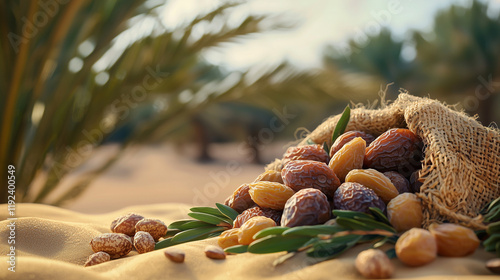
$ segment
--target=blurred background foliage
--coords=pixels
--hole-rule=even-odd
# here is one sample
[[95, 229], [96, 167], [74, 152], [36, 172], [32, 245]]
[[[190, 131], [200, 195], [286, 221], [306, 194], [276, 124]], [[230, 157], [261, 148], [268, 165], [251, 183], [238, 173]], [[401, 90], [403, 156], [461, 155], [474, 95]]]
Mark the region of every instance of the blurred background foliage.
[[[237, 2], [225, 2], [209, 11], [172, 28], [163, 25], [159, 17], [166, 4], [162, 1], [105, 1], [73, 0], [61, 5], [55, 1], [19, 1], [0, 1], [0, 61], [0, 87], [1, 131], [0, 158], [2, 171], [10, 164], [16, 165], [16, 201], [60, 205], [72, 200], [82, 193], [96, 177], [103, 173], [119, 159], [126, 147], [147, 143], [197, 143], [199, 161], [210, 161], [209, 146], [210, 142], [245, 141], [254, 153], [248, 157], [260, 163], [257, 137], [260, 130], [267, 127], [277, 111], [293, 111], [297, 116], [277, 137], [292, 138], [297, 127], [312, 129], [329, 115], [339, 112], [348, 101], [363, 102], [377, 99], [380, 89], [393, 82], [387, 93], [387, 99], [396, 99], [399, 88], [407, 88], [412, 94], [427, 96], [454, 103], [473, 96], [473, 100], [461, 108], [478, 115], [483, 125], [499, 119], [498, 102], [500, 72], [500, 16], [487, 15], [487, 4], [475, 0], [470, 7], [453, 6], [438, 13], [431, 32], [415, 31], [406, 39], [395, 39], [390, 30], [385, 29], [361, 43], [353, 39], [349, 43], [348, 52], [339, 52], [335, 46], [325, 47], [323, 67], [316, 69], [300, 69], [285, 62], [275, 67], [246, 71], [229, 71], [204, 60], [202, 52], [252, 34], [293, 27], [295, 23], [274, 15], [248, 15], [236, 24], [226, 23]], [[112, 142], [120, 146], [102, 162], [79, 176], [75, 184], [64, 190], [58, 190], [62, 178], [82, 165], [100, 146]], [[134, 28], [147, 21], [154, 23], [152, 29], [140, 36]], [[26, 20], [45, 12], [42, 24], [29, 24]], [[7, 200], [7, 183], [5, 179], [1, 183], [1, 203]], [[414, 58], [404, 58], [401, 51], [406, 47], [414, 48]], [[131, 43], [120, 47], [115, 43], [120, 36], [129, 37]]]

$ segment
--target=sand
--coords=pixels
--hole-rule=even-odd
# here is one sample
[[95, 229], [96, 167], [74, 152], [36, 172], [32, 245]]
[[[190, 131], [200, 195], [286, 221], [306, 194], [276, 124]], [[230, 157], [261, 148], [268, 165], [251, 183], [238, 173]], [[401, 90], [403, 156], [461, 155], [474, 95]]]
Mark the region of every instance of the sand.
[[[11, 232], [6, 214], [7, 204], [0, 205], [0, 279], [194, 279], [355, 279], [362, 279], [353, 266], [356, 253], [368, 247], [358, 246], [336, 259], [312, 265], [302, 253], [275, 268], [271, 263], [284, 253], [263, 255], [245, 254], [228, 256], [226, 260], [212, 260], [205, 257], [203, 250], [207, 244], [216, 244], [216, 238], [178, 245], [186, 254], [186, 261], [182, 264], [175, 264], [166, 259], [161, 250], [139, 255], [135, 250], [126, 257], [91, 267], [83, 267], [86, 258], [93, 253], [89, 244], [92, 237], [109, 231], [110, 222], [118, 216], [131, 212], [139, 213], [146, 217], [162, 219], [167, 224], [177, 220], [187, 218], [188, 208], [194, 205], [209, 205], [222, 200], [239, 185], [253, 180], [262, 170], [264, 166], [251, 164], [242, 159], [243, 153], [219, 151], [217, 161], [212, 164], [199, 165], [182, 155], [171, 152], [173, 147], [145, 147], [133, 153], [126, 155], [117, 165], [95, 182], [83, 196], [65, 209], [41, 204], [16, 204], [15, 236], [16, 272], [9, 271], [9, 236]], [[392, 260], [396, 268], [393, 279], [423, 279], [427, 280], [456, 279], [500, 279], [498, 275], [492, 275], [483, 265], [495, 255], [479, 249], [471, 256], [464, 258], [439, 258], [432, 263], [420, 268], [407, 268], [397, 260]]]

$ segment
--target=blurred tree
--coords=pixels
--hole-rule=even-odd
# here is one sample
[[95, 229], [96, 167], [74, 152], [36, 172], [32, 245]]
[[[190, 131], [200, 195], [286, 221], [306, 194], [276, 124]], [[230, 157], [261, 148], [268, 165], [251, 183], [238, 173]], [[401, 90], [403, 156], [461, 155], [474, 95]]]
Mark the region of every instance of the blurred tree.
[[431, 34], [416, 32], [414, 36], [417, 52], [416, 59], [421, 76], [425, 79], [418, 91], [436, 93], [447, 96], [455, 94], [461, 97], [455, 101], [462, 101], [466, 102], [463, 106], [471, 113], [478, 113], [483, 124], [487, 125], [494, 120], [494, 109], [497, 105], [495, 101], [500, 91], [500, 13], [493, 16], [488, 15], [488, 5], [476, 0], [469, 7], [453, 6], [437, 15], [434, 24], [434, 28]]
[[[189, 120], [193, 120], [203, 108], [216, 102], [242, 102], [270, 110], [283, 108], [284, 104], [299, 104], [305, 108], [310, 107], [315, 114], [305, 114], [309, 118], [318, 118], [316, 107], [326, 100], [349, 99], [353, 91], [362, 97], [370, 83], [359, 83], [346, 80], [333, 70], [300, 72], [285, 64], [261, 73], [222, 73], [200, 60], [200, 55], [206, 49], [248, 34], [262, 31], [260, 22], [271, 18], [263, 16], [249, 16], [232, 25], [227, 24], [228, 13], [236, 4], [224, 4], [173, 29], [164, 27], [159, 15], [164, 7], [151, 1], [96, 1], [74, 0], [62, 5], [55, 1], [21, 1], [9, 0], [0, 2], [0, 32], [7, 40], [0, 40], [0, 88], [8, 94], [0, 95], [0, 110], [2, 117], [0, 127], [0, 168], [5, 171], [10, 163], [16, 167], [16, 201], [21, 202], [49, 203], [60, 205], [76, 197], [83, 192], [93, 179], [107, 170], [123, 152], [123, 148], [77, 178], [77, 182], [66, 189], [59, 188], [61, 179], [78, 167], [111, 135], [125, 137], [122, 147], [137, 143], [164, 139]], [[0, 187], [0, 202], [6, 202], [8, 185], [2, 180]], [[139, 28], [146, 22], [153, 23], [148, 33]], [[267, 24], [269, 29], [282, 27], [278, 20]], [[128, 38], [129, 43], [123, 43], [123, 38]]]
[[[2, 113], [1, 126], [0, 164], [3, 171], [10, 164], [15, 165], [17, 182], [16, 197], [18, 202], [27, 201], [60, 204], [79, 195], [93, 178], [106, 170], [117, 159], [121, 152], [83, 176], [76, 185], [55, 195], [54, 191], [63, 177], [84, 162], [94, 148], [100, 145], [105, 137], [130, 120], [139, 109], [152, 103], [156, 96], [164, 96], [168, 104], [159, 109], [147, 123], [151, 130], [159, 126], [167, 126], [189, 111], [195, 110], [207, 101], [207, 96], [195, 95], [192, 102], [184, 102], [180, 95], [205, 71], [196, 67], [200, 53], [205, 49], [247, 34], [261, 31], [259, 24], [264, 18], [249, 16], [233, 27], [224, 23], [227, 11], [236, 4], [225, 4], [172, 30], [167, 29], [162, 25], [158, 14], [163, 7], [144, 1], [90, 1], [76, 0], [61, 5], [56, 1], [0, 1], [1, 20], [0, 27], [3, 38], [10, 38], [0, 42], [0, 69], [1, 75], [0, 86], [6, 94], [1, 96], [0, 109]], [[148, 35], [138, 38], [132, 27], [147, 20], [154, 22], [154, 27]], [[218, 31], [195, 36], [192, 29], [209, 25], [216, 21], [220, 25]], [[122, 50], [116, 47], [117, 36], [126, 36], [137, 39]], [[0, 189], [1, 202], [7, 202], [7, 181], [2, 181]], [[123, 145], [144, 139], [144, 135], [133, 134]], [[98, 63], [108, 65], [98, 70]]]
[[[379, 34], [367, 37], [365, 42], [360, 42], [353, 39], [349, 40], [347, 51], [343, 47], [342, 52], [338, 47], [330, 46], [325, 49], [324, 60], [326, 67], [336, 67], [343, 71], [358, 73], [375, 77], [379, 80], [380, 85], [394, 83], [395, 85], [392, 90], [388, 92], [391, 98], [395, 98], [400, 87], [408, 87], [409, 83], [408, 81], [412, 74], [413, 63], [409, 61], [404, 60], [401, 54], [403, 47], [403, 41], [397, 41], [393, 39], [390, 30], [383, 28]], [[373, 89], [375, 93], [378, 89], [378, 87]]]

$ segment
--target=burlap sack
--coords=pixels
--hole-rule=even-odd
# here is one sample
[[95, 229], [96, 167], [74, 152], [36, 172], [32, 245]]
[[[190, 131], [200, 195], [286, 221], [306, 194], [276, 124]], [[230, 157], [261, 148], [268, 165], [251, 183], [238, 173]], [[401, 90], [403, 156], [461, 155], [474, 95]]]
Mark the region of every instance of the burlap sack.
[[[423, 139], [425, 156], [422, 165], [421, 178], [424, 182], [418, 195], [422, 200], [422, 204], [424, 211], [424, 227], [428, 227], [433, 222], [440, 222], [447, 221], [461, 224], [476, 229], [484, 228], [479, 211], [486, 203], [500, 196], [500, 130], [486, 127], [464, 113], [456, 111], [438, 101], [426, 98], [420, 98], [402, 92], [396, 101], [390, 105], [382, 104], [380, 109], [368, 109], [364, 107], [356, 108], [351, 111], [351, 118], [346, 130], [360, 130], [377, 136], [391, 128], [408, 128]], [[303, 146], [309, 139], [316, 143], [322, 143], [330, 138], [340, 115], [330, 117], [298, 144]], [[282, 166], [279, 159], [270, 164], [265, 168], [280, 170]]]

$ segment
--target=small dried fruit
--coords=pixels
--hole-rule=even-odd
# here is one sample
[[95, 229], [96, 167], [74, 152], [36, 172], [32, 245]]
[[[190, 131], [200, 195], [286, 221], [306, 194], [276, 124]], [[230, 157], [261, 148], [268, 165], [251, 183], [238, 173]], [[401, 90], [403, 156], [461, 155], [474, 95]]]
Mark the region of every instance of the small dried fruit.
[[258, 176], [254, 181], [255, 182], [265, 181], [281, 183], [282, 184], [284, 184], [283, 180], [281, 176], [281, 172], [280, 171], [272, 170], [268, 170]]
[[423, 185], [423, 181], [420, 177], [420, 170], [416, 170], [416, 171], [412, 173], [410, 179], [409, 179], [411, 191], [415, 193], [419, 193], [420, 191], [421, 186]]
[[261, 207], [273, 209], [278, 210], [282, 210], [286, 202], [295, 192], [289, 187], [283, 184], [274, 182], [262, 181], [258, 182], [249, 184], [249, 193], [253, 201]]
[[272, 219], [265, 217], [261, 216], [257, 216], [251, 218], [242, 225], [239, 231], [238, 236], [238, 243], [244, 245], [248, 245], [255, 240], [253, 236], [258, 232], [263, 229], [276, 226], [276, 223]]
[[352, 140], [346, 144], [339, 150], [336, 152], [329, 162], [329, 166], [334, 172], [340, 180], [340, 181], [344, 182], [346, 176], [351, 170], [356, 169], [361, 169], [363, 166], [363, 160], [365, 156], [366, 142], [361, 137], [357, 137]]
[[215, 259], [224, 259], [226, 258], [226, 254], [225, 253], [220, 247], [213, 245], [209, 245], [205, 247], [205, 254], [208, 258]]
[[397, 190], [392, 183], [389, 178], [388, 178], [380, 172], [374, 169], [355, 169], [350, 171], [347, 175], [345, 179], [346, 182], [354, 182], [359, 183], [366, 187], [372, 189], [386, 204], [399, 194]]
[[325, 150], [324, 150], [322, 145], [315, 144], [313, 145], [308, 145], [293, 147], [288, 148], [283, 157], [283, 163], [284, 165], [291, 161], [298, 160], [309, 160], [321, 162], [328, 163], [329, 157]]
[[361, 131], [348, 131], [343, 134], [336, 139], [332, 146], [330, 150], [330, 157], [331, 157], [347, 143], [351, 141], [353, 139], [357, 137], [360, 137], [364, 139], [366, 143], [366, 145], [368, 145], [376, 138], [372, 135]]
[[327, 197], [319, 190], [311, 188], [303, 189], [294, 194], [287, 202], [284, 209], [281, 221], [281, 226], [292, 227], [306, 225], [312, 225], [321, 224], [327, 221], [330, 217], [330, 206]]
[[486, 264], [486, 267], [492, 272], [498, 274], [500, 274], [500, 258], [490, 259]]
[[399, 194], [406, 193], [411, 193], [410, 183], [409, 182], [404, 176], [397, 172], [393, 171], [389, 171], [383, 173], [386, 177], [390, 179], [390, 180], [396, 188], [398, 190]]
[[339, 187], [335, 193], [334, 198], [334, 204], [337, 209], [355, 211], [369, 213], [369, 207], [375, 207], [379, 208], [383, 212], [385, 212], [386, 206], [382, 200], [378, 197], [374, 191], [358, 183], [346, 182]]
[[129, 214], [119, 217], [113, 221], [112, 220], [111, 227], [110, 227], [112, 232], [117, 233], [122, 233], [132, 237], [135, 233], [135, 227], [136, 223], [144, 218], [144, 217], [138, 214], [134, 213], [129, 213]]
[[261, 208], [263, 214], [262, 216], [270, 218], [275, 221], [277, 225], [280, 225], [280, 223], [283, 211], [276, 210], [267, 208]]
[[233, 223], [233, 228], [239, 228], [248, 220], [253, 217], [258, 216], [264, 216], [264, 213], [260, 207], [256, 206], [257, 207], [254, 207], [247, 209], [237, 216]]
[[232, 195], [229, 199], [227, 206], [231, 207], [231, 208], [240, 213], [247, 209], [251, 207], [255, 204], [251, 197], [249, 193], [249, 185], [247, 184], [243, 184], [235, 190]]
[[469, 255], [475, 252], [475, 251], [480, 244], [480, 242], [473, 230], [460, 225], [450, 223], [440, 224], [440, 225], [433, 223], [429, 228], [429, 230], [436, 240], [438, 255], [448, 257], [461, 257]]
[[185, 258], [185, 252], [178, 248], [172, 247], [173, 248], [168, 248], [164, 250], [164, 255], [171, 261], [177, 263], [183, 263]]
[[93, 238], [90, 243], [93, 251], [97, 253], [101, 251], [109, 254], [112, 259], [118, 258], [127, 255], [132, 249], [132, 242], [130, 237], [122, 233], [105, 233], [100, 235]]
[[162, 220], [145, 218], [136, 223], [136, 227], [135, 225], [136, 231], [143, 231], [147, 232], [152, 236], [155, 241], [157, 241], [162, 237], [166, 235], [168, 229], [167, 226], [161, 221]]
[[105, 252], [98, 252], [89, 256], [86, 261], [84, 265], [84, 267], [95, 265], [109, 261], [111, 259], [109, 254]]
[[153, 251], [155, 247], [155, 241], [152, 236], [148, 232], [142, 231], [137, 231], [135, 235], [134, 236], [134, 246], [138, 252], [140, 254], [148, 252]]
[[432, 234], [428, 231], [424, 229], [418, 228], [413, 228], [401, 235], [396, 243], [395, 248], [398, 259], [405, 264], [409, 266], [421, 266], [431, 262], [436, 259], [437, 255], [437, 246], [436, 241]]
[[408, 230], [412, 228], [417, 228], [421, 227], [423, 220], [422, 208], [420, 199], [414, 194], [410, 193], [404, 193], [399, 195], [390, 201], [387, 206], [387, 212], [389, 221], [398, 232], [402, 232]]
[[390, 278], [394, 271], [394, 267], [390, 260], [387, 256], [382, 250], [376, 249], [369, 249], [359, 253], [355, 261], [355, 266], [360, 274], [369, 279], [377, 279]]
[[218, 245], [222, 248], [226, 249], [225, 248], [233, 246], [238, 245], [238, 238], [239, 228], [232, 228], [221, 233], [218, 238]]
[[289, 187], [295, 191], [298, 191], [305, 188], [314, 188], [323, 192], [327, 197], [332, 198], [335, 191], [341, 183], [333, 171], [325, 163], [307, 160], [298, 160], [296, 161], [292, 161], [285, 165], [281, 172], [284, 183]]
[[366, 149], [366, 153], [364, 161], [364, 166], [368, 168], [372, 168], [382, 172], [391, 171], [397, 171], [403, 175], [408, 176], [415, 170], [421, 167], [422, 153], [422, 143], [419, 137], [408, 129], [395, 128], [385, 132], [372, 142]]

